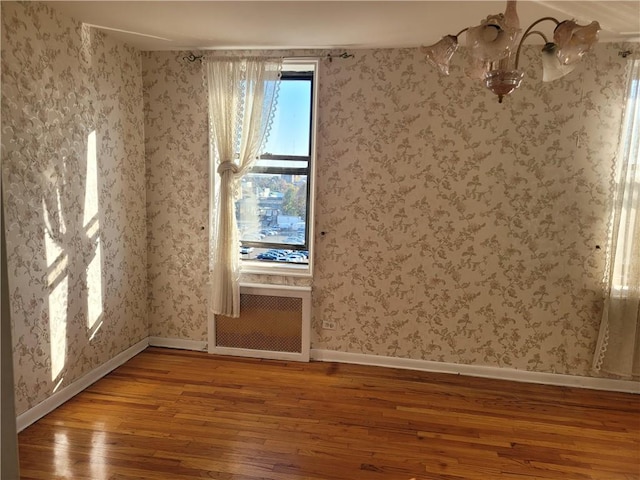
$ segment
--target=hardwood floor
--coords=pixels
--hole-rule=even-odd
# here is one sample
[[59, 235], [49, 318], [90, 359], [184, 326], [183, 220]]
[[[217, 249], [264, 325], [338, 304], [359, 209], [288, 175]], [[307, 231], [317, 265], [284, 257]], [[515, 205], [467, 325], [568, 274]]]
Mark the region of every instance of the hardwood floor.
[[22, 479], [163, 479], [180, 480], [208, 478], [229, 480], [360, 479], [384, 480], [461, 479], [640, 479], [640, 395], [525, 384], [468, 377], [329, 363], [302, 364], [211, 356], [201, 353], [149, 348], [20, 434], [19, 439]]

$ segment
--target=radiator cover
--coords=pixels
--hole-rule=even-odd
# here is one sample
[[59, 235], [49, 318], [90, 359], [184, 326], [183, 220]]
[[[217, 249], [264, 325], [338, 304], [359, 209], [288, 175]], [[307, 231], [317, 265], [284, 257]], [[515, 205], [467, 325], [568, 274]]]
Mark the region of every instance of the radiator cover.
[[241, 285], [240, 294], [240, 318], [234, 318], [218, 315], [214, 319], [213, 338], [209, 349], [211, 353], [274, 359], [309, 361], [310, 311], [310, 287], [259, 285]]

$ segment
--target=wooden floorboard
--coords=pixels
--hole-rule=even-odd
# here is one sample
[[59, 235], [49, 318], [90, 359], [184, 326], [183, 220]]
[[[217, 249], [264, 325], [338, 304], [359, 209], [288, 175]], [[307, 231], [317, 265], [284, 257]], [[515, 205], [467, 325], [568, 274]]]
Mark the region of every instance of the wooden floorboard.
[[22, 480], [78, 479], [103, 480], [135, 479], [188, 480], [207, 478], [226, 480], [383, 480], [589, 479], [612, 480], [640, 480], [640, 396], [636, 395], [335, 363], [293, 363], [214, 356], [202, 353], [156, 348], [149, 348], [18, 435]]

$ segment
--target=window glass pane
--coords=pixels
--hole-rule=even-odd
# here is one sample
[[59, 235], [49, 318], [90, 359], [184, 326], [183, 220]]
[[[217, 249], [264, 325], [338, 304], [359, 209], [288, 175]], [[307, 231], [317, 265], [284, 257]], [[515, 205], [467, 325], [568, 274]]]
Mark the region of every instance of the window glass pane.
[[[241, 178], [242, 193], [236, 204], [238, 226], [241, 242], [259, 242], [303, 247], [306, 243], [307, 175], [250, 173]], [[257, 254], [266, 252], [269, 248], [257, 250], [250, 258], [256, 258]]]
[[281, 82], [276, 112], [267, 144], [263, 148], [263, 154], [286, 155], [309, 156], [310, 115], [311, 101], [311, 80], [291, 80], [283, 79]]
[[242, 260], [256, 260], [276, 262], [283, 262], [297, 264], [308, 264], [308, 250], [300, 250], [267, 248], [241, 247], [240, 251]]

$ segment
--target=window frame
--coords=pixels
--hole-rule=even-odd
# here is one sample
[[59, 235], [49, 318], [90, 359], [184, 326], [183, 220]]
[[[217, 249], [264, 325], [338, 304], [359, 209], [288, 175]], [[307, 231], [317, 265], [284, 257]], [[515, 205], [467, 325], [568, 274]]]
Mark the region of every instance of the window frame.
[[247, 174], [256, 173], [294, 175], [306, 175], [307, 180], [306, 197], [306, 212], [304, 236], [304, 244], [277, 243], [253, 240], [247, 241], [241, 240], [241, 247], [301, 251], [308, 251], [307, 263], [297, 263], [243, 258], [243, 254], [239, 253], [241, 271], [245, 273], [280, 274], [290, 276], [311, 276], [313, 264], [313, 234], [316, 161], [315, 148], [316, 144], [317, 110], [317, 93], [319, 60], [315, 59], [296, 59], [285, 59], [282, 67], [283, 73], [282, 78], [287, 81], [310, 81], [310, 111], [308, 156], [286, 155], [280, 155], [273, 153], [261, 155], [260, 160], [290, 161], [295, 162], [303, 161], [307, 162], [307, 167], [274, 167], [254, 166]]

